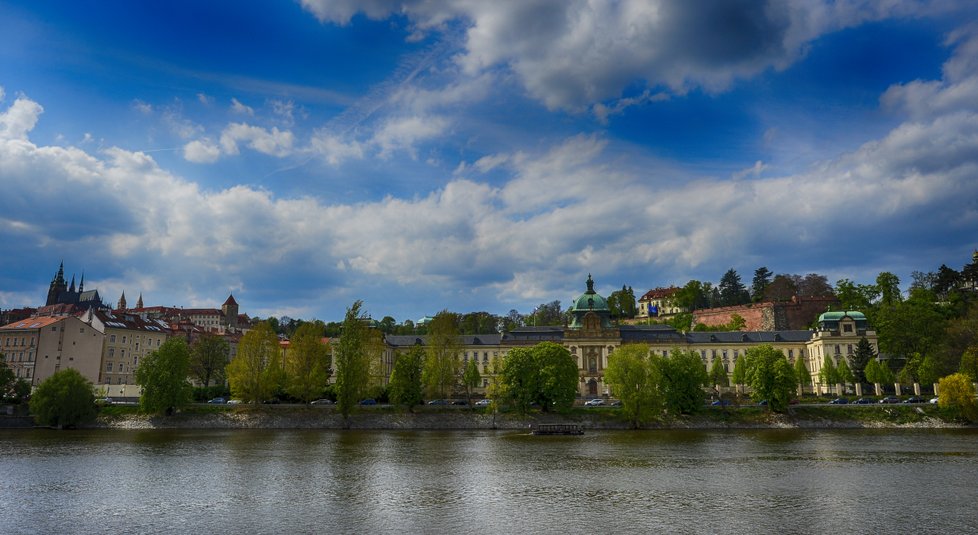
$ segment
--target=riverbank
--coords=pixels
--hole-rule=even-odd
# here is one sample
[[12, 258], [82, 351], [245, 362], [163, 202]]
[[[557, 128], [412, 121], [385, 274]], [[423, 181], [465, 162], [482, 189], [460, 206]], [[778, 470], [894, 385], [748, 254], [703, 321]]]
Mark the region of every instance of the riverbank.
[[[520, 415], [513, 413], [493, 413], [477, 409], [450, 409], [430, 410], [424, 407], [412, 413], [387, 407], [358, 410], [347, 421], [332, 407], [240, 407], [194, 407], [171, 416], [155, 416], [140, 414], [135, 410], [101, 414], [96, 422], [85, 427], [113, 429], [287, 429], [434, 430], [523, 429], [542, 423], [560, 423], [581, 425], [588, 430], [624, 430], [633, 428], [616, 409], [575, 409], [563, 414], [535, 413]], [[777, 414], [755, 406], [727, 409], [708, 408], [698, 414], [648, 423], [641, 429], [757, 429], [800, 428], [804, 429], [885, 428], [957, 428], [970, 426], [946, 419], [936, 406], [920, 406], [818, 407], [794, 407], [786, 414]]]

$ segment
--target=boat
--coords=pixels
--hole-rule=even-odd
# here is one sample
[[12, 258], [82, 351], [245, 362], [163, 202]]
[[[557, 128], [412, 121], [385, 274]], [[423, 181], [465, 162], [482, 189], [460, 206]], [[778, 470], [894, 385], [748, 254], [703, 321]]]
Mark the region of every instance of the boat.
[[532, 428], [532, 435], [584, 435], [584, 429], [582, 425], [576, 424], [538, 424]]

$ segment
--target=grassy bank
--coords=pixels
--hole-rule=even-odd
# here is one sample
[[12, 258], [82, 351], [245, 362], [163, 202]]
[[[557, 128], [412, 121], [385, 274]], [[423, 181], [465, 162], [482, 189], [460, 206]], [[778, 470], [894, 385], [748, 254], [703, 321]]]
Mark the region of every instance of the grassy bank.
[[[135, 406], [110, 406], [102, 408], [95, 427], [116, 428], [219, 428], [432, 429], [523, 429], [538, 423], [573, 423], [582, 425], [587, 429], [627, 429], [631, 426], [620, 409], [575, 407], [558, 413], [533, 412], [525, 416], [505, 410], [494, 413], [489, 409], [466, 407], [415, 407], [413, 413], [398, 407], [382, 406], [357, 409], [347, 420], [334, 407], [193, 405], [172, 416], [145, 415]], [[706, 408], [696, 414], [662, 418], [643, 425], [644, 429], [814, 428], [958, 427], [966, 425], [949, 417], [944, 411], [933, 405], [883, 405], [877, 406], [797, 406], [782, 414], [774, 413], [762, 407]]]

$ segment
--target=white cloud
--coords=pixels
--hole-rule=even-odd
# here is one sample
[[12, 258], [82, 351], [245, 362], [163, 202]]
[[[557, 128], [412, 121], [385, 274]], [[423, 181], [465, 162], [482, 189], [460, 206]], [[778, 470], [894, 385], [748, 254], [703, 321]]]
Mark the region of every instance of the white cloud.
[[254, 109], [242, 103], [235, 98], [232, 98], [231, 111], [238, 114], [242, 114], [252, 116], [254, 115]]
[[25, 97], [19, 97], [14, 102], [7, 110], [0, 114], [0, 140], [19, 139], [26, 139], [27, 134], [33, 129], [37, 122], [39, 116], [43, 111], [43, 107], [37, 103]]
[[199, 102], [201, 104], [208, 106], [212, 104], [214, 99], [206, 94], [201, 92], [196, 95]]
[[221, 132], [220, 143], [224, 154], [234, 155], [239, 153], [238, 144], [245, 143], [249, 148], [267, 155], [281, 157], [291, 154], [294, 140], [293, 134], [289, 131], [282, 131], [275, 127], [270, 130], [260, 127], [249, 125], [245, 123], [231, 123]]
[[407, 117], [394, 117], [383, 123], [374, 134], [372, 142], [380, 148], [380, 157], [389, 157], [394, 151], [402, 150], [406, 151], [414, 157], [414, 145], [422, 141], [434, 138], [444, 133], [450, 124], [447, 118], [436, 116], [421, 117], [417, 115]]
[[[551, 108], [582, 109], [596, 103], [621, 98], [623, 89], [636, 82], [682, 94], [696, 87], [719, 92], [738, 79], [748, 78], [768, 69], [784, 69], [803, 55], [809, 42], [826, 33], [885, 18], [915, 16], [955, 9], [954, 2], [879, 2], [872, 0], [821, 1], [807, 0], [757, 2], [752, 0], [732, 0], [724, 2], [679, 2], [639, 0], [600, 2], [589, 0], [530, 0], [518, 2], [486, 2], [478, 0], [404, 0], [399, 2], [338, 0], [301, 0], [304, 7], [322, 21], [346, 25], [357, 12], [377, 20], [399, 13], [414, 24], [409, 36], [444, 28], [447, 21], [460, 20], [467, 27], [458, 60], [470, 75], [504, 66], [515, 72], [531, 95]], [[599, 120], [622, 104], [596, 108]]]
[[280, 118], [285, 125], [290, 126], [294, 123], [294, 117], [295, 105], [293, 101], [271, 100], [270, 103], [271, 104], [273, 113]]
[[211, 163], [215, 162], [220, 158], [221, 152], [220, 147], [213, 143], [209, 139], [205, 139], [191, 141], [183, 146], [183, 155], [186, 160], [196, 163]]
[[344, 141], [340, 137], [330, 134], [324, 130], [316, 132], [310, 142], [310, 151], [321, 156], [331, 165], [337, 165], [346, 160], [350, 159], [359, 160], [364, 157], [364, 148], [358, 141]]
[[134, 100], [132, 106], [136, 111], [145, 115], [149, 115], [153, 113], [153, 106], [150, 104], [137, 99], [138, 100]]

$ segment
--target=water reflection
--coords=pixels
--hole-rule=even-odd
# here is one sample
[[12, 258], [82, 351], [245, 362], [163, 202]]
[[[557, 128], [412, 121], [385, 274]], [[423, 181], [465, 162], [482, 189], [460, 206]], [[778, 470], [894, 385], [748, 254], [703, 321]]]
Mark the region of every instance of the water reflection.
[[[537, 437], [509, 431], [427, 432], [216, 430], [174, 431], [22, 431], [0, 432], [0, 504], [0, 527], [4, 533], [232, 532], [264, 533], [337, 531], [418, 533], [676, 531], [714, 532], [923, 531], [967, 532], [978, 528], [973, 509], [978, 462], [977, 431], [705, 431], [592, 432], [582, 437]], [[927, 496], [942, 496], [935, 505]]]

